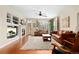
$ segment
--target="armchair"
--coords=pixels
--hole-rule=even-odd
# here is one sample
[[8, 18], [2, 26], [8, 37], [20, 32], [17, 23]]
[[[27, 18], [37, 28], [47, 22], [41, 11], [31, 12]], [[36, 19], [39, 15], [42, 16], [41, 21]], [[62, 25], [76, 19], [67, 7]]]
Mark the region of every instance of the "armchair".
[[[72, 53], [69, 49], [58, 46], [56, 43], [52, 43], [52, 44], [54, 47], [52, 51], [52, 54], [71, 54]], [[56, 48], [57, 46], [57, 50]]]

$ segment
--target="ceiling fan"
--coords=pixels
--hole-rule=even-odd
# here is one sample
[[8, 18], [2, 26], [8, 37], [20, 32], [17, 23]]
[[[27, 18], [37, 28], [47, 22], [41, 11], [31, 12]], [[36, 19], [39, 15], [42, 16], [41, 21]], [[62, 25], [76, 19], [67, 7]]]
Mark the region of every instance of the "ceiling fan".
[[38, 13], [36, 13], [38, 16], [47, 17], [42, 11], [38, 11]]

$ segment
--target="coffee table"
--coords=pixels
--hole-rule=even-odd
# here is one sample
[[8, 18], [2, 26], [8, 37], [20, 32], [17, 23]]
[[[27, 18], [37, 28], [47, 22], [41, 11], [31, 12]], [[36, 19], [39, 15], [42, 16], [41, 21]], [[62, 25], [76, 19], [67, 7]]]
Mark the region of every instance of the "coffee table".
[[43, 40], [44, 42], [48, 42], [46, 41], [51, 42], [51, 35], [49, 34], [42, 34]]

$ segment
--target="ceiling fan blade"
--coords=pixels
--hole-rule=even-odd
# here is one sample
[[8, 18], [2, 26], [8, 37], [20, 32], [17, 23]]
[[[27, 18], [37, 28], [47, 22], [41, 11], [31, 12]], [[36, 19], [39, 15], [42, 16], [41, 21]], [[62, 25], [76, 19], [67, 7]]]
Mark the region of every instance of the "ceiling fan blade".
[[48, 17], [46, 15], [42, 15], [44, 17]]

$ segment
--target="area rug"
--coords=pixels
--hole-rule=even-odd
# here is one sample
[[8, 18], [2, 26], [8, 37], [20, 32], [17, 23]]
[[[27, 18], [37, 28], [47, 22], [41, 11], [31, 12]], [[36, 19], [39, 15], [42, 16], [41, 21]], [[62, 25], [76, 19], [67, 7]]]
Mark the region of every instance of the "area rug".
[[53, 48], [51, 44], [51, 42], [43, 42], [43, 40], [42, 36], [30, 36], [29, 35], [28, 40], [25, 44], [21, 49], [24, 50], [38, 50], [36, 49], [41, 50], [48, 50]]

